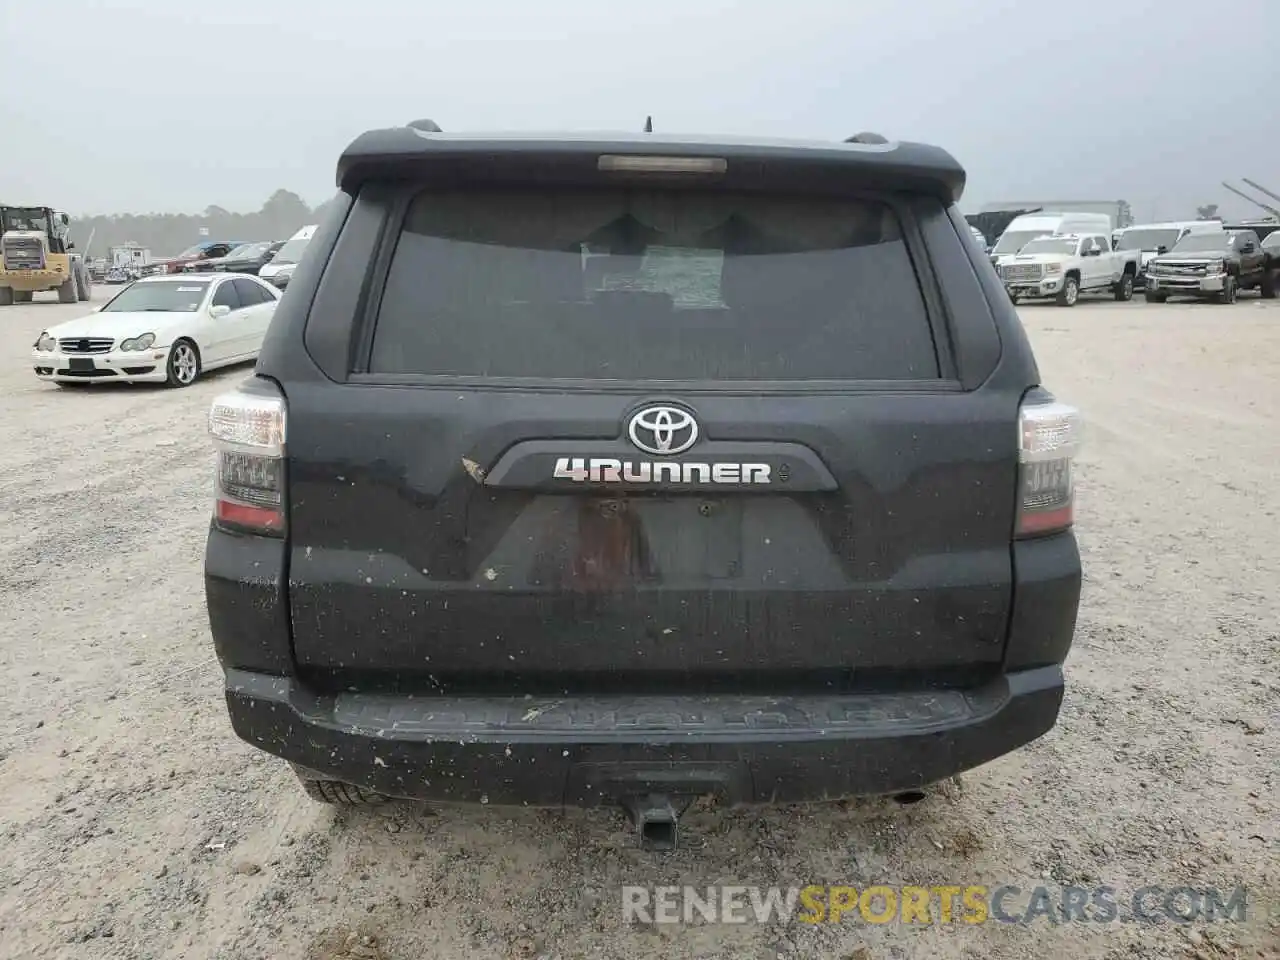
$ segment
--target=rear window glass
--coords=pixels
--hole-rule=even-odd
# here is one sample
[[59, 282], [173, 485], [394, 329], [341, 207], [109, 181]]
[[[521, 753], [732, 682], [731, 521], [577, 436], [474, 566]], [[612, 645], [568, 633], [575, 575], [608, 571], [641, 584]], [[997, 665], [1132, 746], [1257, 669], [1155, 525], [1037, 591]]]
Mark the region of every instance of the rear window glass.
[[920, 285], [892, 208], [876, 202], [683, 191], [563, 191], [536, 190], [422, 192], [411, 204], [392, 259], [374, 330], [370, 368], [375, 373], [558, 379], [678, 380], [929, 379], [940, 375]]

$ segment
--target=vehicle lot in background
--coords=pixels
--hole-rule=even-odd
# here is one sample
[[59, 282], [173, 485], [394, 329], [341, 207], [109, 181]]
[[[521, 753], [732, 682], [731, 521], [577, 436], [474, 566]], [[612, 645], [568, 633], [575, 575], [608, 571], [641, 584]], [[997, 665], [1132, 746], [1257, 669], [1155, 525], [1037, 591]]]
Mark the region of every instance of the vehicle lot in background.
[[1274, 231], [1262, 240], [1262, 249], [1267, 258], [1271, 282], [1274, 289], [1280, 290], [1280, 231]]
[[182, 273], [187, 266], [207, 260], [222, 258], [234, 249], [244, 245], [244, 241], [208, 240], [195, 244], [169, 260], [158, 261], [148, 266], [154, 267], [154, 272], [171, 274]]
[[198, 261], [185, 265], [182, 272], [200, 273], [223, 272], [257, 275], [263, 266], [269, 263], [279, 249], [284, 245], [285, 241], [263, 241], [239, 245], [222, 257]]
[[1149, 302], [1162, 303], [1171, 296], [1182, 297], [1186, 296], [1226, 304], [1234, 303], [1240, 291], [1257, 290], [1268, 300], [1276, 295], [1268, 255], [1251, 229], [1187, 235], [1171, 250], [1152, 259], [1148, 266], [1145, 297]]
[[1074, 306], [1081, 295], [1107, 293], [1122, 302], [1131, 300], [1140, 264], [1140, 253], [1136, 250], [1112, 250], [1108, 234], [1056, 235], [1037, 238], [1025, 244], [1015, 256], [1002, 258], [998, 269], [1006, 290], [1015, 303], [1021, 298], [1031, 299], [1053, 297], [1059, 306]]
[[1137, 288], [1145, 286], [1145, 273], [1148, 265], [1153, 258], [1172, 249], [1182, 239], [1190, 234], [1213, 233], [1221, 231], [1221, 224], [1217, 221], [1170, 221], [1144, 224], [1136, 224], [1114, 233], [1113, 245], [1114, 249], [1135, 249], [1141, 252], [1141, 263], [1137, 278]]
[[279, 298], [278, 290], [248, 276], [186, 276], [153, 276], [125, 286], [95, 312], [45, 328], [31, 350], [31, 362], [37, 378], [65, 387], [130, 382], [167, 383], [172, 386], [189, 386], [203, 371], [245, 362], [257, 357]]
[[1280, 223], [1273, 219], [1266, 219], [1262, 220], [1244, 220], [1223, 222], [1224, 229], [1231, 231], [1237, 231], [1246, 230], [1254, 232], [1258, 237], [1264, 240], [1275, 232], [1280, 231]]
[[998, 268], [1005, 260], [1014, 256], [1030, 241], [1040, 237], [1061, 234], [1089, 234], [1108, 233], [1111, 228], [1110, 218], [1101, 214], [1068, 213], [1049, 211], [1039, 211], [1014, 217], [992, 246], [989, 257]]
[[310, 225], [300, 229], [275, 252], [270, 262], [263, 265], [258, 274], [262, 279], [281, 289], [286, 288], [316, 229], [316, 225]]
[[1258, 531], [1273, 520], [1275, 464], [1280, 461], [1280, 302], [1248, 298], [1227, 311], [1193, 304], [1097, 303], [1069, 312], [1046, 306], [1021, 307], [1044, 377], [1084, 409], [1089, 435], [1078, 470], [1078, 530], [1087, 577], [1064, 711], [1055, 732], [1025, 750], [965, 776], [961, 788], [908, 808], [871, 803], [689, 815], [699, 842], [657, 863], [620, 837], [620, 817], [605, 812], [564, 817], [481, 809], [429, 817], [412, 807], [337, 818], [300, 795], [289, 771], [233, 736], [211, 647], [200, 578], [210, 499], [209, 401], [244, 378], [243, 368], [214, 373], [188, 390], [161, 394], [142, 386], [68, 394], [35, 382], [25, 358], [39, 330], [84, 309], [47, 303], [12, 308], [0, 332], [0, 502], [0, 715], [10, 718], [0, 729], [0, 918], [7, 957], [155, 956], [185, 960], [338, 956], [349, 932], [377, 936], [387, 958], [584, 956], [604, 960], [731, 957], [890, 957], [889, 949], [998, 959], [1192, 956], [1186, 929], [1173, 925], [950, 925], [943, 931], [913, 931], [851, 919], [837, 926], [641, 928], [621, 924], [619, 883], [834, 882], [1065, 883], [1249, 885], [1251, 925], [1219, 924], [1209, 931], [1224, 947], [1195, 946], [1216, 960], [1246, 955], [1230, 943], [1275, 944], [1264, 906], [1280, 897], [1274, 868], [1280, 807], [1271, 773], [1280, 762], [1277, 720], [1280, 542]]

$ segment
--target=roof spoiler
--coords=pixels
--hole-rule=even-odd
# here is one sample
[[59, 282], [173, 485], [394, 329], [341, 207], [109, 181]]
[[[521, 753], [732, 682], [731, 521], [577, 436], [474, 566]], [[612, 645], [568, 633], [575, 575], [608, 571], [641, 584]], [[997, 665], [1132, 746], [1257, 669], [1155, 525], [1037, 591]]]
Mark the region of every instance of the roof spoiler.
[[840, 193], [851, 188], [925, 194], [949, 204], [959, 202], [966, 184], [966, 171], [953, 156], [937, 145], [892, 140], [872, 132], [861, 132], [842, 141], [802, 142], [656, 134], [650, 131], [653, 117], [646, 117], [644, 133], [583, 135], [549, 133], [544, 135], [500, 133], [444, 136], [435, 121], [423, 118], [398, 127], [368, 131], [356, 137], [345, 149], [337, 162], [337, 186], [353, 196], [365, 181], [436, 175], [444, 178], [533, 180], [539, 183], [580, 183], [599, 179], [601, 155], [710, 158], [721, 164], [717, 180], [725, 189], [763, 189], [766, 183], [801, 185], [807, 190]]

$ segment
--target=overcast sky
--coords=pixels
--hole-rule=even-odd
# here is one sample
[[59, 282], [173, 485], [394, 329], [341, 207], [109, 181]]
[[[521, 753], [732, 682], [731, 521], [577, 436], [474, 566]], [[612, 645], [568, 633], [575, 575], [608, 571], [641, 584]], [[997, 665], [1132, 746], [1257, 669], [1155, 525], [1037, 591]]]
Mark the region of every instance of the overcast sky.
[[273, 189], [287, 187], [314, 204], [332, 194], [334, 163], [343, 146], [361, 130], [430, 116], [446, 129], [640, 129], [648, 113], [659, 131], [840, 138], [861, 130], [939, 143], [952, 151], [970, 171], [964, 209], [1000, 199], [1128, 199], [1139, 219], [1193, 216], [1195, 205], [1214, 201], [1233, 216], [1258, 212], [1219, 185], [1246, 176], [1280, 193], [1280, 124], [1274, 112], [1280, 0], [1232, 0], [1224, 10], [1185, 0], [1078, 0], [1066, 5], [1004, 0], [917, 0], [899, 5], [848, 0], [349, 0], [175, 0], [55, 0], [32, 4], [0, 0], [0, 200], [47, 204], [79, 213], [257, 209]]

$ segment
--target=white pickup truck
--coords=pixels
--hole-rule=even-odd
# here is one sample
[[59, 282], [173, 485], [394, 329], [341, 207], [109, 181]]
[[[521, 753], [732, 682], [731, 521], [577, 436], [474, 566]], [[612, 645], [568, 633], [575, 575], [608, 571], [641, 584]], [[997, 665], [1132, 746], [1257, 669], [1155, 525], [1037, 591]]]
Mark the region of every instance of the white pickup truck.
[[1141, 264], [1141, 250], [1113, 251], [1107, 234], [1054, 234], [1031, 240], [1014, 256], [1002, 259], [999, 267], [1001, 279], [1015, 304], [1020, 298], [1054, 298], [1060, 306], [1074, 306], [1082, 293], [1110, 292], [1118, 302], [1131, 300]]

